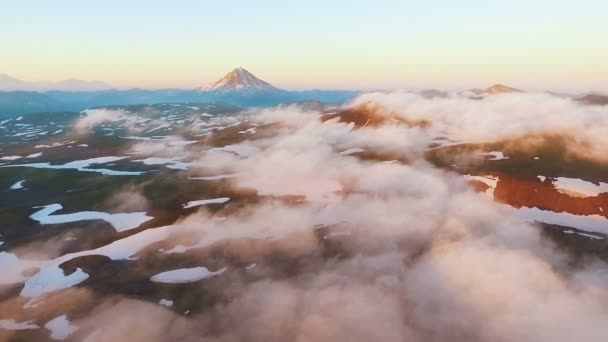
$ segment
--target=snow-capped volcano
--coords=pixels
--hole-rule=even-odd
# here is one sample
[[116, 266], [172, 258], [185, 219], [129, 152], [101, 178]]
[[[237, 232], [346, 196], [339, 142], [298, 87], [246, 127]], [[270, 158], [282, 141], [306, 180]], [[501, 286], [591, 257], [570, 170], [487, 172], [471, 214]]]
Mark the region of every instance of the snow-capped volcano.
[[473, 89], [463, 92], [463, 94], [468, 94], [468, 96], [479, 97], [483, 97], [488, 95], [506, 93], [510, 93], [523, 92], [522, 90], [514, 88], [501, 84], [496, 84], [484, 89]]
[[206, 91], [224, 91], [247, 90], [279, 90], [279, 89], [264, 81], [258, 78], [245, 69], [240, 67], [237, 67], [222, 78], [201, 90]]
[[503, 93], [516, 92], [522, 92], [521, 90], [514, 88], [501, 84], [495, 84], [481, 91], [482, 93], [491, 94]]

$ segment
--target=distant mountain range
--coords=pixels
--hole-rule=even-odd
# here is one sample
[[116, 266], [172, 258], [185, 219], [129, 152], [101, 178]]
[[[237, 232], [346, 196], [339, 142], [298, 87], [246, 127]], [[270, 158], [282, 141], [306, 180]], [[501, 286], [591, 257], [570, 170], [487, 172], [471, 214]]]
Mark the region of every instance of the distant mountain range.
[[0, 74], [0, 91], [47, 91], [51, 90], [68, 91], [96, 91], [112, 89], [114, 87], [102, 81], [88, 81], [71, 78], [57, 82], [29, 82], [18, 79], [6, 74]]
[[[67, 111], [79, 111], [92, 107], [116, 105], [216, 102], [229, 104], [242, 107], [263, 106], [310, 101], [340, 104], [362, 93], [358, 91], [342, 90], [319, 90], [289, 91], [278, 88], [265, 81], [258, 78], [244, 68], [238, 67], [210, 85], [196, 89], [162, 89], [158, 90], [138, 89], [118, 90], [103, 82], [71, 79], [54, 83], [30, 83], [19, 80], [4, 74], [0, 74], [0, 117], [3, 117], [32, 112]], [[472, 89], [462, 94], [474, 98], [480, 98], [494, 94], [523, 91], [501, 84], [496, 84], [485, 89]], [[608, 105], [608, 96], [594, 93], [582, 97], [568, 96], [586, 104], [601, 105]], [[419, 94], [428, 98], [450, 96], [447, 92], [430, 89], [418, 91]], [[12, 90], [8, 89], [41, 89], [38, 91]]]
[[66, 108], [64, 104], [45, 94], [35, 92], [15, 91], [10, 92], [0, 92], [0, 118], [4, 118], [12, 115], [35, 112], [60, 111]]
[[66, 80], [55, 85], [65, 85], [56, 89], [38, 92], [32, 91], [1, 91], [6, 88], [13, 89], [26, 88], [23, 82], [6, 75], [0, 76], [0, 118], [4, 116], [30, 112], [55, 111], [79, 111], [93, 107], [115, 105], [214, 102], [231, 104], [242, 107], [261, 106], [269, 106], [278, 104], [313, 100], [332, 103], [342, 103], [360, 93], [356, 91], [344, 90], [322, 90], [286, 91], [273, 86], [269, 83], [258, 78], [243, 68], [238, 67], [208, 86], [197, 89], [162, 89], [158, 90], [138, 89], [119, 90], [115, 89], [89, 90], [72, 91], [63, 89], [68, 85], [76, 89], [77, 83], [82, 82], [90, 88], [97, 84], [100, 88], [102, 84], [75, 80]]

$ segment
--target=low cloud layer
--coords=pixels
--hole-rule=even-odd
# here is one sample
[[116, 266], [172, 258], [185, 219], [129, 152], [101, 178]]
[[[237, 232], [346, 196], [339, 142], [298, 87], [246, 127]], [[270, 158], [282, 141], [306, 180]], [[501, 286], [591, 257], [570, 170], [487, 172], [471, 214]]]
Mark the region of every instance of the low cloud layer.
[[[573, 267], [567, 254], [542, 236], [539, 228], [517, 219], [514, 209], [476, 193], [461, 175], [434, 167], [424, 159], [424, 153], [438, 137], [467, 142], [489, 142], [531, 134], [567, 134], [598, 155], [607, 144], [608, 115], [606, 107], [588, 107], [544, 94], [505, 94], [478, 100], [464, 98], [428, 99], [408, 93], [373, 93], [358, 97], [350, 107], [370, 106], [377, 116], [400, 119], [362, 127], [335, 119], [323, 122], [320, 115], [294, 106], [251, 112], [248, 118], [257, 125], [270, 127], [264, 137], [240, 141], [229, 148], [200, 151], [184, 147], [175, 152], [189, 156], [192, 176], [202, 173], [208, 176], [230, 174], [229, 184], [236, 189], [255, 189], [259, 201], [233, 208], [234, 197], [223, 211], [215, 212], [203, 209], [166, 228], [172, 241], [185, 252], [222, 245], [222, 255], [229, 255], [248, 264], [258, 262], [252, 269], [230, 266], [213, 280], [224, 298], [194, 313], [184, 313], [134, 299], [113, 298], [74, 324], [81, 327], [76, 336], [93, 341], [138, 340], [153, 341], [181, 340], [230, 341], [505, 341], [604, 341], [608, 332], [608, 280], [605, 262], [593, 259]], [[139, 195], [118, 195], [120, 203], [137, 206], [146, 204]], [[374, 154], [367, 158], [343, 152], [354, 149]], [[426, 125], [409, 125], [402, 122], [429, 122]], [[199, 286], [212, 287], [204, 279]], [[286, 272], [281, 262], [291, 265]]]
[[96, 126], [104, 123], [111, 122], [116, 122], [121, 120], [126, 119], [126, 115], [125, 111], [121, 110], [101, 109], [92, 109], [84, 111], [85, 115], [77, 120], [74, 125], [74, 129], [78, 131], [83, 133]]
[[569, 98], [558, 97], [543, 93], [510, 93], [488, 96], [482, 99], [472, 99], [461, 96], [454, 96], [443, 98], [425, 99], [413, 93], [373, 93], [365, 94], [353, 101], [352, 107], [367, 106], [372, 107], [375, 113], [388, 117], [395, 117], [412, 121], [424, 121], [429, 123], [428, 133], [436, 137], [448, 137], [453, 140], [465, 142], [489, 142], [531, 135], [558, 135], [572, 138], [574, 153], [591, 153], [596, 157], [606, 161], [605, 152], [608, 147], [608, 139], [605, 133], [608, 128], [608, 106], [587, 106]]

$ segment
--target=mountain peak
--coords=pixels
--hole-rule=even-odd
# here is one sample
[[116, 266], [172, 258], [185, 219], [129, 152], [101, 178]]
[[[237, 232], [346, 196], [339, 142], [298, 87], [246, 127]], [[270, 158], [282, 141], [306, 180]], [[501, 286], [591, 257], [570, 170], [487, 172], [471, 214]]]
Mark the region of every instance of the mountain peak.
[[0, 73], [0, 79], [3, 80], [7, 80], [18, 81], [17, 79], [8, 74], [4, 73]]
[[495, 84], [485, 89], [483, 92], [492, 94], [495, 93], [499, 93], [518, 92], [522, 92], [521, 90], [514, 88], [501, 84]]
[[491, 94], [509, 93], [516, 92], [523, 92], [522, 90], [510, 87], [503, 84], [498, 83], [484, 89], [475, 88], [475, 89], [468, 90], [475, 96], [483, 96]]
[[267, 82], [258, 78], [245, 69], [239, 66], [228, 73], [223, 77], [217, 81], [202, 89], [204, 91], [223, 91], [246, 90], [279, 90]]

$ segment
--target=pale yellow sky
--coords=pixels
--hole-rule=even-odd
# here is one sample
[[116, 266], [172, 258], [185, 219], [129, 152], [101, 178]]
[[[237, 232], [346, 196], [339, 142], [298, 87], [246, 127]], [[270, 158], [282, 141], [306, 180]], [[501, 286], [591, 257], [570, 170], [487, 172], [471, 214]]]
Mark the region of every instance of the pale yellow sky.
[[488, 85], [499, 82], [523, 88], [567, 90], [608, 90], [608, 49], [605, 39], [608, 32], [607, 5], [600, 1], [537, 1], [532, 4], [522, 1], [513, 1], [508, 4], [476, 0], [458, 2], [433, 0], [423, 3], [408, 1], [357, 1], [324, 3], [316, 0], [305, 4], [288, 1], [284, 4], [264, 0], [249, 2], [230, 1], [226, 3], [187, 1], [171, 4], [159, 1], [134, 1], [126, 3], [114, 0], [96, 4], [72, 1], [58, 2], [26, 0], [5, 7], [0, 14], [0, 42], [2, 49], [0, 72], [28, 81], [59, 80], [72, 77], [89, 80], [101, 80], [120, 87], [190, 87], [206, 85], [239, 65], [274, 85], [285, 88], [329, 88], [374, 89], [409, 87], [428, 87], [451, 88]]

